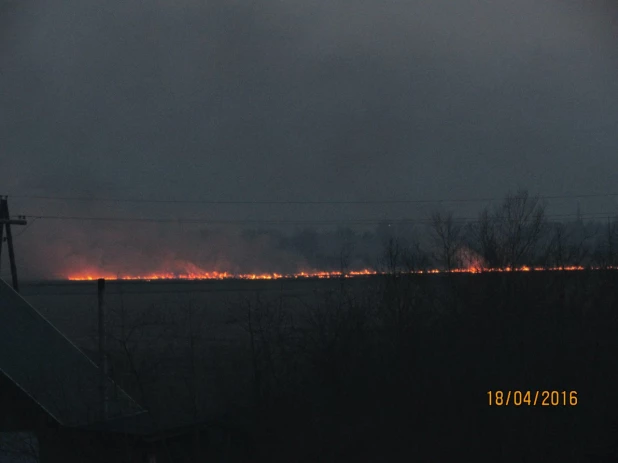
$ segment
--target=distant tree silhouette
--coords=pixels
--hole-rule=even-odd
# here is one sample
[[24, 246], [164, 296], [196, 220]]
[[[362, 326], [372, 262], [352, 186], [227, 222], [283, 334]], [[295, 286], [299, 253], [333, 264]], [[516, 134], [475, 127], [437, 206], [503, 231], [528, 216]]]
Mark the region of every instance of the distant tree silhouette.
[[535, 258], [536, 247], [542, 235], [546, 230], [546, 220], [545, 207], [541, 202], [538, 196], [530, 196], [526, 190], [520, 189], [516, 194], [509, 193], [500, 205], [492, 209], [486, 208], [480, 213], [478, 223], [473, 225], [473, 232], [475, 236], [477, 250], [482, 256], [489, 267], [517, 267], [528, 264]]
[[460, 264], [458, 257], [458, 252], [461, 247], [461, 241], [463, 228], [455, 220], [452, 212], [446, 213], [436, 212], [431, 215], [431, 231], [434, 239], [435, 255], [437, 261], [448, 271], [458, 268]]

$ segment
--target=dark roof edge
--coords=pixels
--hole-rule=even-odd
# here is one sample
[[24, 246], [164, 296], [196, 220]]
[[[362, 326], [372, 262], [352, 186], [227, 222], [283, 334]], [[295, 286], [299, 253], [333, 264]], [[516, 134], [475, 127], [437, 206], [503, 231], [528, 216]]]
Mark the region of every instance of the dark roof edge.
[[[6, 286], [30, 308], [45, 322], [59, 334], [77, 351], [84, 357], [99, 371], [99, 366], [78, 347], [73, 342], [45, 317], [31, 304], [8, 284], [4, 279], [0, 279]], [[131, 396], [119, 386], [107, 375], [108, 380], [132, 402], [140, 411], [140, 412], [127, 415], [128, 416], [134, 416], [145, 409]], [[11, 378], [3, 370], [3, 372], [13, 383], [18, 384]], [[32, 397], [26, 390], [25, 392], [31, 397]], [[24, 389], [18, 385], [22, 390]]]
[[31, 304], [23, 297], [12, 288], [6, 281], [2, 280], [6, 285], [9, 288], [21, 299], [33, 310], [35, 311], [37, 315], [56, 331], [58, 333], [75, 349], [89, 361], [94, 367], [99, 368], [97, 364], [89, 357], [78, 347], [63, 333], [54, 325], [42, 314]]
[[52, 413], [24, 388], [18, 383], [9, 375], [5, 371], [0, 368], [0, 372], [6, 377], [22, 391], [35, 403], [59, 424], [64, 425], [62, 421]]

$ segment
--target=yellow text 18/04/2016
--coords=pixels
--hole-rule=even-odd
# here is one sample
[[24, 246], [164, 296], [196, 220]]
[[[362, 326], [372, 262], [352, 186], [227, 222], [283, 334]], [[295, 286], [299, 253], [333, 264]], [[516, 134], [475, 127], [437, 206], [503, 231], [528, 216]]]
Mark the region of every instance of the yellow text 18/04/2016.
[[577, 391], [539, 390], [534, 391], [508, 390], [506, 391], [498, 390], [496, 391], [488, 391], [487, 394], [489, 406], [576, 406], [578, 403]]

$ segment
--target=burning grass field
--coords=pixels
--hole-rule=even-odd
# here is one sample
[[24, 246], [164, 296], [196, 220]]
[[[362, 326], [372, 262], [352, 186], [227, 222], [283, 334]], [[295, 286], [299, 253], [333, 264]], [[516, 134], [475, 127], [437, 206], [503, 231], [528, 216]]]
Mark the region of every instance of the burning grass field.
[[[273, 273], [263, 273], [235, 274], [227, 272], [206, 272], [202, 271], [182, 273], [158, 273], [139, 275], [111, 274], [102, 272], [92, 273], [83, 273], [71, 274], [66, 279], [70, 281], [90, 281], [99, 279], [132, 281], [139, 280], [151, 281], [160, 280], [283, 280], [355, 278], [376, 275], [388, 275], [388, 273], [370, 269], [343, 271], [319, 271], [301, 272], [289, 274]], [[486, 268], [479, 266], [471, 266], [466, 268], [457, 268], [449, 270], [434, 269], [416, 270], [400, 273], [415, 274], [466, 273], [484, 273], [562, 271], [606, 270], [608, 269], [615, 270], [615, 267], [600, 267], [566, 266], [559, 267], [523, 266], [516, 268], [507, 267], [501, 268]]]

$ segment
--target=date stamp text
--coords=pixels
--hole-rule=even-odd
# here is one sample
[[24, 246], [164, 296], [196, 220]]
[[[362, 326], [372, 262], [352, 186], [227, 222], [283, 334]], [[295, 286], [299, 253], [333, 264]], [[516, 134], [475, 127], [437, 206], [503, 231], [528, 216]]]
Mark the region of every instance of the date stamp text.
[[569, 406], [576, 406], [578, 403], [577, 391], [541, 390], [534, 391], [508, 390], [507, 391], [497, 390], [497, 391], [487, 391], [488, 403], [489, 406], [542, 406], [546, 407]]

